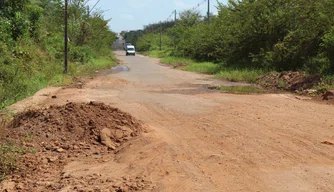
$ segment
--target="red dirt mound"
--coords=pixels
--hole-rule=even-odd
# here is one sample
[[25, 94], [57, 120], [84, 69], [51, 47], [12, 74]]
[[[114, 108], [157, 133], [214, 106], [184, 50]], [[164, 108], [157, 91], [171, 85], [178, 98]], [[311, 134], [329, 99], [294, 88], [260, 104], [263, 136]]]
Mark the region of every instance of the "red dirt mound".
[[263, 76], [257, 79], [257, 83], [264, 87], [268, 88], [272, 88], [290, 91], [301, 91], [312, 88], [315, 84], [316, 85], [321, 82], [321, 76], [317, 75], [307, 75], [306, 73], [302, 72], [295, 72], [287, 71], [289, 72], [275, 73], [270, 73]]
[[[120, 144], [141, 132], [143, 129], [139, 121], [134, 118], [129, 114], [122, 111], [116, 108], [111, 107], [101, 103], [89, 102], [91, 103], [68, 103], [63, 106], [51, 106], [48, 108], [40, 110], [30, 110], [16, 115], [11, 123], [10, 130], [11, 138], [22, 138], [27, 135], [29, 135], [34, 138], [34, 143], [45, 143], [62, 142], [71, 145], [76, 145], [80, 142], [93, 143], [99, 142], [112, 148], [111, 144], [115, 145], [113, 149], [120, 145]], [[105, 136], [109, 137], [112, 143], [106, 144], [104, 140], [109, 138], [102, 138]]]
[[[22, 157], [17, 160], [20, 165], [8, 179], [4, 184], [0, 183], [0, 190], [12, 188], [17, 189], [13, 191], [58, 191], [68, 184], [68, 179], [60, 177], [62, 169], [67, 163], [79, 159], [83, 159], [87, 157], [95, 157], [94, 160], [101, 158], [103, 163], [103, 154], [115, 153], [111, 150], [115, 150], [125, 142], [141, 133], [144, 129], [141, 123], [129, 114], [122, 111], [116, 108], [111, 107], [102, 103], [91, 102], [89, 103], [68, 103], [63, 106], [51, 106], [47, 108], [39, 110], [29, 110], [16, 115], [8, 128], [4, 137], [0, 138], [0, 143], [14, 142], [26, 149], [33, 149], [36, 153], [24, 153]], [[46, 190], [37, 190], [36, 187], [42, 188]]]

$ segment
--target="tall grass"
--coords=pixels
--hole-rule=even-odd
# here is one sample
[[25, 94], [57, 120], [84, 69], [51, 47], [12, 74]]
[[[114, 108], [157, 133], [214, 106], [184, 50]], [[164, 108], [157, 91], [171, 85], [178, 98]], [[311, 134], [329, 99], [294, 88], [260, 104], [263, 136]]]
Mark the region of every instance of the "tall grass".
[[220, 68], [219, 65], [215, 64], [211, 62], [197, 62], [193, 60], [187, 58], [177, 57], [167, 56], [169, 57], [163, 57], [160, 61], [163, 63], [171, 65], [175, 67], [179, 67], [183, 70], [187, 71], [203, 73], [210, 74], [214, 74], [218, 72]]
[[215, 75], [218, 78], [224, 79], [235, 82], [240, 81], [244, 82], [255, 83], [258, 77], [267, 73], [267, 70], [255, 69], [238, 69], [232, 68], [223, 64], [216, 64], [212, 62], [198, 62], [188, 58], [170, 56], [169, 52], [165, 50], [159, 51], [161, 50], [151, 50], [145, 54], [151, 57], [160, 58], [160, 62], [166, 64], [172, 65], [175, 68], [179, 68], [186, 71], [196, 72]]
[[215, 74], [219, 72], [220, 70], [220, 66], [211, 62], [193, 62], [188, 65], [181, 68], [183, 69], [183, 70], [195, 72], [210, 74]]
[[220, 72], [215, 75], [219, 78], [220, 78], [235, 82], [240, 81], [253, 83], [256, 82], [257, 78], [266, 73], [267, 73], [267, 71], [256, 69], [236, 69], [222, 68]]
[[172, 65], [176, 67], [181, 66], [188, 65], [194, 62], [190, 59], [178, 57], [166, 56], [168, 57], [165, 57], [161, 58], [160, 62], [166, 64]]
[[259, 94], [264, 93], [266, 92], [262, 89], [254, 86], [221, 86], [216, 89], [230, 93], [239, 94]]
[[75, 70], [76, 68], [75, 75], [75, 76], [79, 76], [90, 75], [94, 74], [96, 70], [97, 71], [103, 69], [109, 68], [116, 65], [115, 58], [113, 57], [109, 58], [100, 58], [91, 60], [91, 61], [84, 65], [76, 63]]
[[321, 83], [318, 83], [320, 84], [314, 86], [313, 88], [317, 90], [318, 93], [323, 93], [329, 90], [334, 90], [334, 76], [324, 76], [322, 79]]
[[[12, 68], [6, 68], [7, 75], [12, 73], [11, 78], [8, 77], [8, 82], [0, 81], [0, 110], [14, 103], [34, 94], [39, 90], [48, 86], [59, 86], [63, 85], [70, 84], [73, 76], [81, 76], [94, 74], [96, 70], [104, 69], [112, 66], [116, 64], [116, 60], [114, 54], [110, 51], [110, 55], [106, 57], [97, 57], [96, 59], [92, 59], [87, 63], [82, 64], [81, 62], [69, 62], [69, 73], [65, 75], [63, 72], [63, 65], [61, 61], [54, 60], [48, 61], [44, 58], [32, 57], [32, 61], [26, 64], [32, 68], [27, 70], [22, 69], [25, 65], [19, 63], [17, 68], [14, 64], [10, 66]], [[33, 66], [28, 64], [38, 61], [38, 65]]]

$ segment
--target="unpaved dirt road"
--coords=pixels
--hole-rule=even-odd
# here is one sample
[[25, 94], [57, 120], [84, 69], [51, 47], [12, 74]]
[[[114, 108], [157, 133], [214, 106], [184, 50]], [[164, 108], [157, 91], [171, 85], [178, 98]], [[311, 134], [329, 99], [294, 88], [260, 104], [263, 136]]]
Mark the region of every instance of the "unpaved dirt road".
[[[40, 91], [34, 97], [21, 102], [12, 107], [21, 110], [32, 105], [35, 107], [48, 106], [52, 104], [64, 104], [69, 101], [78, 102], [100, 101], [129, 113], [146, 125], [148, 131], [124, 144], [117, 153], [104, 156], [105, 162], [97, 161], [90, 157], [79, 159], [67, 164], [62, 171], [79, 180], [86, 175], [96, 174], [105, 179], [109, 178], [113, 181], [137, 179], [143, 177], [152, 184], [143, 191], [260, 191], [295, 192], [334, 191], [334, 146], [321, 143], [325, 141], [334, 142], [334, 106], [296, 99], [293, 95], [279, 94], [255, 95], [238, 95], [215, 92], [206, 88], [209, 86], [230, 83], [212, 80], [210, 76], [171, 69], [158, 64], [157, 60], [139, 56], [126, 58], [123, 51], [118, 51], [117, 56], [131, 71], [114, 73], [110, 70], [105, 71], [84, 85], [82, 89], [72, 88], [59, 89], [51, 88]], [[91, 184], [102, 187], [101, 191], [108, 191], [109, 182]], [[49, 93], [57, 95], [57, 100], [40, 95]], [[74, 191], [69, 182], [62, 191]]]

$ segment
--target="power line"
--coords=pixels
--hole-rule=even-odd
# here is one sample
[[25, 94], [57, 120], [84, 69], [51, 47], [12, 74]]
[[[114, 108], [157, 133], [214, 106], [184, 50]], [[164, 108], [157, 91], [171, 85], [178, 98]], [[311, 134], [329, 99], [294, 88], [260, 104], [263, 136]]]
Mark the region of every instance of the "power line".
[[208, 1], [206, 0], [202, 0], [204, 1], [199, 2], [197, 5], [190, 9], [189, 10], [193, 11], [200, 7], [201, 6]]
[[93, 8], [89, 10], [89, 15], [90, 13], [96, 6], [100, 1], [101, 0], [98, 0], [93, 7]]
[[172, 15], [173, 16], [175, 12], [175, 9], [169, 16], [166, 20], [167, 22], [170, 18], [171, 20]]
[[[174, 21], [174, 27], [175, 27], [177, 19], [177, 10], [174, 10], [167, 18], [166, 20], [162, 21], [160, 21], [160, 28], [159, 26], [160, 32], [160, 41], [159, 45], [161, 51], [162, 48], [162, 24], [163, 22]], [[187, 10], [193, 11], [197, 9], [202, 6], [202, 5], [208, 1], [208, 6], [210, 0], [202, 0], [202, 1], [196, 4], [196, 6], [195, 6], [190, 9]], [[174, 44], [176, 50], [176, 37], [174, 34]], [[208, 10], [208, 15], [209, 13], [209, 8]], [[175, 16], [174, 17], [174, 18], [171, 17]]]

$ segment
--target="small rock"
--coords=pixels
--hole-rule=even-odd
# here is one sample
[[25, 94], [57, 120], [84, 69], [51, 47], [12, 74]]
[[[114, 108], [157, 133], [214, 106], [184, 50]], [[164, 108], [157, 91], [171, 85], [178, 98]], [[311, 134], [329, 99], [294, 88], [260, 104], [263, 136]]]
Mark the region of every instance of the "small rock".
[[47, 164], [49, 162], [47, 158], [44, 158], [40, 161], [44, 164]]
[[129, 133], [133, 132], [132, 129], [127, 126], [122, 126], [121, 129], [122, 130], [126, 132], [131, 132]]
[[320, 143], [328, 145], [334, 145], [334, 143], [328, 141], [324, 141]]
[[63, 172], [61, 176], [63, 180], [65, 178], [70, 178], [71, 176], [72, 175], [68, 172]]
[[51, 163], [49, 162], [54, 162], [58, 160], [58, 157], [47, 157], [48, 162]]
[[48, 150], [52, 150], [54, 148], [50, 146], [45, 146], [45, 149]]
[[31, 148], [35, 147], [34, 144], [28, 143], [26, 143], [25, 146], [27, 147], [31, 147]]
[[126, 181], [129, 180], [129, 179], [125, 177], [121, 178]]
[[80, 148], [76, 145], [74, 145], [73, 148], [74, 150], [78, 150]]
[[3, 186], [1, 186], [4, 191], [8, 191], [9, 192], [14, 191], [15, 186], [15, 182], [9, 181], [4, 181], [0, 184]]
[[62, 153], [66, 151], [62, 148], [57, 148], [56, 151], [60, 153]]
[[62, 148], [66, 150], [69, 150], [70, 146], [68, 145], [63, 145]]
[[23, 190], [24, 188], [24, 184], [23, 183], [19, 183], [16, 185], [16, 189], [19, 190]]
[[121, 139], [123, 136], [124, 135], [122, 130], [116, 129], [112, 135], [113, 135], [115, 139]]
[[312, 94], [313, 94], [317, 92], [317, 90], [313, 89], [308, 89], [304, 91], [304, 93], [309, 95]]
[[110, 136], [111, 134], [109, 129], [107, 128], [105, 128], [101, 130], [100, 133], [100, 140], [102, 144], [106, 146], [110, 149], [115, 150], [116, 148], [115, 144], [114, 144], [110, 138]]

